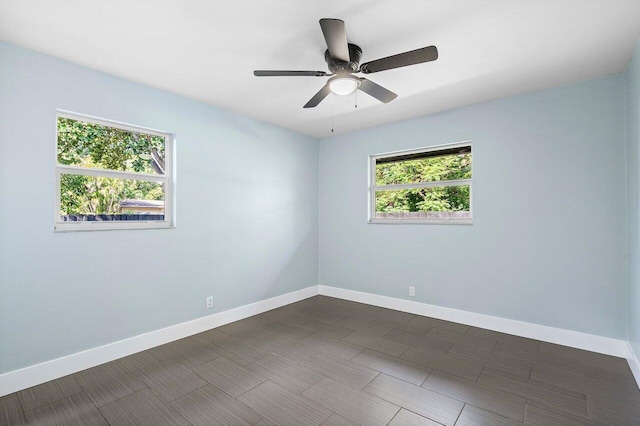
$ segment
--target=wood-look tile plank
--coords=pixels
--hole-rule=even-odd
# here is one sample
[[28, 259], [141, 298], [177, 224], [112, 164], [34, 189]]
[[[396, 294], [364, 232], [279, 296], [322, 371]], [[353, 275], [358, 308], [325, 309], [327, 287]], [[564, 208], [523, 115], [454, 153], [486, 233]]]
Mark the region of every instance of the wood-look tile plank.
[[543, 363], [536, 362], [532, 364], [530, 377], [531, 379], [560, 387], [569, 390], [585, 394], [585, 395], [592, 389], [594, 382], [586, 377], [581, 371], [566, 371], [565, 369], [547, 365]]
[[609, 386], [620, 387], [625, 387], [630, 390], [633, 389], [637, 389], [637, 384], [629, 368], [627, 372], [621, 372], [605, 369], [586, 363], [581, 363], [583, 372], [585, 376], [590, 377], [599, 382], [608, 382]]
[[371, 312], [371, 310], [376, 308], [375, 306], [353, 301], [342, 299], [333, 298], [332, 303], [333, 309], [339, 308], [352, 310], [355, 311], [367, 311]]
[[344, 318], [335, 324], [353, 331], [358, 331], [364, 334], [368, 335], [372, 337], [381, 337], [388, 333], [393, 329], [380, 325], [370, 322], [360, 320], [352, 318]]
[[569, 371], [558, 367], [537, 363], [532, 364], [531, 379], [540, 381], [590, 396], [596, 396], [601, 399], [616, 401], [624, 401], [630, 405], [640, 406], [640, 391], [636, 384], [630, 384], [615, 382], [581, 372]]
[[611, 407], [616, 409], [629, 411], [635, 415], [640, 415], [640, 396], [638, 392], [626, 392], [628, 391], [612, 392], [609, 390], [602, 391], [600, 392], [596, 390], [590, 390], [587, 394], [587, 401], [593, 404], [597, 404], [603, 406]]
[[355, 356], [351, 361], [361, 364], [372, 369], [397, 378], [401, 379], [419, 386], [432, 371], [432, 368], [410, 362], [403, 359], [390, 356], [367, 349]]
[[383, 308], [379, 313], [381, 314], [381, 318], [387, 319], [392, 321], [403, 322], [408, 322], [418, 316], [413, 314], [405, 312], [389, 309]]
[[97, 407], [107, 404], [131, 394], [135, 392], [133, 389], [127, 385], [126, 381], [122, 379], [121, 374], [114, 370], [114, 364], [109, 363], [85, 370], [75, 375], [77, 381], [89, 397]]
[[615, 371], [623, 373], [627, 375], [629, 371], [629, 367], [627, 362], [624, 358], [616, 357], [575, 348], [544, 342], [540, 342], [539, 347], [539, 351], [547, 353], [551, 353], [556, 355], [563, 356], [572, 360], [577, 360], [603, 369]]
[[207, 345], [214, 344], [231, 336], [223, 332], [218, 328], [214, 328], [216, 329], [212, 329], [190, 336], [197, 341], [202, 344]]
[[304, 338], [313, 332], [298, 327], [291, 326], [292, 321], [285, 319], [279, 322], [270, 322], [261, 324], [257, 321], [253, 321], [245, 327], [240, 328], [236, 324], [235, 329], [225, 329], [226, 333], [250, 343], [257, 339], [262, 340], [270, 338], [286, 338], [290, 340], [298, 340]]
[[314, 371], [306, 365], [299, 364], [275, 355], [271, 355], [254, 363], [247, 365], [246, 368], [254, 372], [260, 377], [264, 377], [282, 386], [292, 392], [299, 393], [305, 390], [322, 379], [324, 376]]
[[465, 361], [518, 375], [529, 378], [531, 369], [531, 363], [521, 359], [509, 357], [487, 352], [478, 351], [470, 348], [453, 344], [455, 345], [447, 352], [446, 356], [450, 358]]
[[500, 390], [524, 397], [531, 401], [538, 401], [558, 408], [567, 411], [578, 414], [583, 416], [587, 416], [587, 408], [586, 395], [564, 389], [556, 386], [533, 380], [486, 368], [483, 371], [478, 382]]
[[466, 404], [456, 423], [456, 426], [510, 426], [521, 425], [521, 422], [511, 419], [506, 418], [501, 416], [479, 408], [469, 404]]
[[82, 392], [82, 388], [77, 382], [76, 378], [72, 375], [70, 375], [29, 388], [18, 392], [18, 397], [25, 412], [33, 410], [37, 408], [68, 397], [75, 394]]
[[123, 364], [120, 359], [107, 363], [111, 369], [119, 378], [123, 382], [130, 388], [135, 392], [145, 389], [148, 386], [143, 382], [142, 377], [139, 371], [132, 371]]
[[168, 344], [160, 345], [144, 351], [147, 354], [160, 362], [162, 362], [180, 355], [180, 353], [170, 343]]
[[317, 309], [305, 309], [307, 308], [297, 311], [300, 315], [323, 322], [327, 324], [333, 324], [338, 321], [343, 317], [343, 312], [334, 312], [333, 310], [324, 308]]
[[169, 405], [178, 412], [194, 426], [219, 425], [252, 425], [260, 421], [263, 418], [251, 409], [222, 391], [211, 385], [207, 385], [195, 391], [177, 399]]
[[0, 398], [0, 425], [21, 425], [26, 423], [21, 405], [20, 404], [17, 394], [13, 394]]
[[193, 369], [193, 372], [215, 386], [219, 388], [233, 397], [236, 397], [264, 382], [267, 378], [257, 371], [253, 371], [230, 360], [224, 357], [220, 357], [216, 359]]
[[441, 424], [414, 413], [403, 408], [396, 415], [389, 424], [389, 426], [441, 426]]
[[380, 374], [362, 390], [366, 392], [442, 424], [447, 425], [453, 425], [458, 417], [464, 405], [463, 402], [433, 391], [384, 374]]
[[[277, 355], [294, 363], [298, 363], [309, 356], [320, 351], [315, 348], [315, 344], [308, 345], [297, 341], [293, 341], [286, 339], [272, 339], [268, 342], [260, 343], [260, 348], [267, 351], [272, 355]], [[342, 359], [348, 359], [349, 357], [345, 355]]]
[[339, 415], [334, 413], [326, 420], [320, 425], [325, 426], [361, 426], [356, 423], [350, 420]]
[[495, 341], [490, 340], [465, 334], [437, 328], [433, 328], [426, 333], [426, 336], [445, 341], [449, 343], [467, 347], [480, 351], [491, 352], [496, 343]]
[[263, 335], [252, 339], [248, 342], [257, 348], [262, 352], [266, 353], [265, 357], [276, 353], [276, 354], [285, 350], [293, 345], [300, 344], [295, 340], [290, 339], [279, 335], [273, 335], [263, 334]]
[[186, 366], [194, 368], [212, 360], [220, 356], [213, 345], [205, 345], [192, 338], [185, 338], [169, 343], [167, 346], [171, 347], [177, 354], [174, 359], [179, 360]]
[[502, 416], [520, 421], [522, 421], [526, 399], [503, 391], [498, 390], [492, 387], [445, 373], [434, 371], [425, 381], [421, 386], [441, 393]]
[[87, 395], [83, 393], [78, 393], [31, 411], [26, 412], [27, 422], [45, 426], [49, 425], [53, 426], [58, 425], [67, 425], [71, 426], [76, 425], [80, 426], [91, 425], [109, 425]]
[[[339, 339], [352, 333], [353, 330], [338, 325], [338, 323], [331, 324], [312, 318], [308, 318], [302, 315], [291, 315], [288, 319], [284, 321], [287, 324], [299, 329], [305, 330], [309, 333], [318, 333], [335, 339]], [[299, 338], [306, 338], [305, 334]]]
[[168, 402], [193, 391], [205, 385], [205, 381], [193, 372], [176, 361], [171, 359], [144, 369], [140, 372], [142, 379], [163, 401]]
[[282, 309], [272, 309], [274, 310], [267, 311], [252, 317], [259, 321], [272, 322], [277, 322], [288, 317], [289, 313], [281, 310]]
[[465, 334], [499, 342], [529, 350], [538, 350], [539, 341], [522, 337], [475, 327], [470, 327]]
[[345, 302], [345, 300], [323, 295], [318, 295], [305, 299], [299, 303], [309, 306], [319, 307], [326, 308], [330, 308], [338, 306], [343, 302]]
[[147, 351], [142, 351], [119, 359], [119, 362], [123, 365], [129, 370], [135, 372], [156, 364], [162, 361], [153, 356]]
[[[230, 335], [238, 337], [241, 337], [246, 335], [251, 336], [253, 335], [253, 331], [257, 328], [261, 331], [265, 326], [271, 322], [265, 321], [261, 321], [255, 316], [241, 320], [226, 324], [216, 328], [217, 331]], [[289, 314], [283, 314], [284, 319], [289, 316]]]
[[584, 417], [536, 402], [529, 402], [525, 408], [524, 425], [531, 426], [603, 426], [603, 423]]
[[318, 353], [312, 355], [305, 360], [305, 365], [318, 373], [356, 389], [360, 389], [363, 387], [379, 374], [379, 372], [358, 363], [337, 358], [327, 354]]
[[347, 342], [374, 350], [392, 356], [398, 357], [408, 349], [409, 345], [384, 338], [376, 338], [360, 332], [355, 332], [342, 339], [343, 342]]
[[387, 425], [400, 409], [400, 407], [367, 393], [349, 387], [329, 378], [325, 378], [313, 386], [302, 393], [303, 396], [318, 403], [323, 406], [357, 423], [364, 425]]
[[337, 340], [315, 333], [306, 338], [301, 340], [300, 343], [313, 350], [326, 353], [344, 359], [350, 359], [364, 349], [363, 345], [354, 344], [344, 340]]
[[384, 317], [382, 317], [371, 322], [373, 323], [371, 324], [386, 327], [392, 329], [402, 330], [418, 334], [424, 334], [433, 328], [429, 325], [424, 324], [416, 323], [412, 321], [402, 321], [391, 319]]
[[443, 354], [447, 352], [452, 346], [452, 344], [443, 340], [433, 338], [426, 335], [416, 334], [401, 330], [393, 330], [383, 337], [385, 339], [400, 343], [417, 348], [423, 349]]
[[242, 365], [246, 365], [256, 361], [268, 355], [268, 352], [254, 345], [236, 337], [227, 335], [216, 340], [214, 344], [215, 351], [226, 358]]
[[[296, 327], [282, 320], [282, 321], [275, 323], [268, 324], [266, 327], [263, 327], [263, 335], [267, 334], [273, 337], [279, 337], [286, 338], [292, 340], [299, 340], [308, 336], [314, 332]], [[255, 336], [252, 338], [261, 337], [259, 336]]]
[[412, 347], [399, 358], [413, 364], [445, 372], [468, 379], [475, 381], [481, 374], [483, 367], [480, 365], [463, 359], [459, 359], [438, 353]]
[[331, 312], [338, 317], [343, 317], [356, 319], [369, 322], [377, 319], [381, 317], [381, 313], [371, 310], [365, 310], [346, 308], [338, 307]]
[[541, 363], [564, 369], [567, 371], [582, 372], [583, 368], [583, 364], [577, 361], [568, 359], [554, 354], [550, 354], [534, 350], [527, 349], [519, 346], [498, 342], [491, 353], [502, 356], [506, 358], [517, 359], [531, 363]]
[[190, 425], [185, 419], [173, 409], [164, 404], [148, 389], [144, 389], [131, 395], [99, 408], [99, 410], [110, 425], [140, 425], [161, 426]]
[[587, 396], [588, 413], [590, 418], [606, 423], [617, 423], [625, 425], [640, 425], [640, 405], [627, 403], [610, 399], [600, 399], [596, 397]]
[[464, 333], [468, 331], [470, 327], [466, 325], [449, 321], [429, 317], [421, 316], [417, 316], [410, 321], [410, 322], [427, 326], [460, 333]]
[[311, 400], [287, 390], [277, 384], [270, 381], [266, 381], [260, 385], [241, 395], [238, 400], [272, 422], [280, 426], [293, 425], [318, 425], [325, 421], [332, 413], [330, 410]]

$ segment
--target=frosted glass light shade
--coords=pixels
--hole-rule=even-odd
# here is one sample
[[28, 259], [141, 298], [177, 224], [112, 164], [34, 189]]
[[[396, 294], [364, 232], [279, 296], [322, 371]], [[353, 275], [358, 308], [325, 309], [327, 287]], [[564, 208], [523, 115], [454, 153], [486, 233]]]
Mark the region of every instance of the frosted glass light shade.
[[353, 77], [340, 77], [334, 79], [330, 81], [329, 86], [332, 93], [339, 95], [348, 95], [354, 92], [358, 88], [359, 84], [359, 80]]

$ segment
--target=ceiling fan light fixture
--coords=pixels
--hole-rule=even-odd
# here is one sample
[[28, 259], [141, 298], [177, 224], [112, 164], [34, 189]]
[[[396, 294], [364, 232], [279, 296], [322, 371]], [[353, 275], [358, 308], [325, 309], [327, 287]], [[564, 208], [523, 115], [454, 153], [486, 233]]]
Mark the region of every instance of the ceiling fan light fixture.
[[360, 84], [360, 80], [358, 78], [350, 76], [344, 77], [336, 77], [330, 80], [329, 87], [332, 93], [342, 96], [350, 94], [357, 90]]
[[330, 73], [322, 71], [266, 70], [255, 70], [254, 75], [258, 77], [294, 76], [331, 77], [313, 97], [302, 108], [313, 108], [317, 106], [331, 93], [342, 96], [348, 95], [360, 90], [381, 102], [386, 103], [390, 102], [397, 98], [396, 94], [370, 80], [352, 75], [360, 73], [369, 74], [433, 61], [438, 58], [438, 52], [436, 46], [429, 46], [370, 61], [360, 65], [362, 49], [358, 46], [347, 41], [344, 21], [332, 18], [324, 18], [319, 21], [327, 46], [324, 56]]

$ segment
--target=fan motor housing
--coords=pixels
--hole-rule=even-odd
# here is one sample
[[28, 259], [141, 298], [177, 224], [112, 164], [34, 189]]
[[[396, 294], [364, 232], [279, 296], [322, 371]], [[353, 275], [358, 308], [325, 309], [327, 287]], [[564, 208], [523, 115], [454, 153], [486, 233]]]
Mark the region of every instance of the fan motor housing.
[[358, 46], [354, 44], [348, 43], [349, 54], [350, 56], [350, 61], [346, 62], [338, 61], [331, 57], [328, 50], [326, 50], [325, 55], [325, 61], [327, 62], [329, 70], [334, 74], [347, 73], [352, 73], [357, 71], [360, 63], [362, 53], [362, 49]]

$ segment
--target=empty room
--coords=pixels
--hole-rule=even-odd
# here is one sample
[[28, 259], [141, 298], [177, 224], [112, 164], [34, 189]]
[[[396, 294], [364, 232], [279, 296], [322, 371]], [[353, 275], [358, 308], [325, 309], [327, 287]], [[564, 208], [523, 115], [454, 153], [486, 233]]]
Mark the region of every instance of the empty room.
[[516, 425], [640, 425], [640, 0], [452, 0], [235, 1], [163, 0], [156, 1], [0, 0], [0, 425]]

